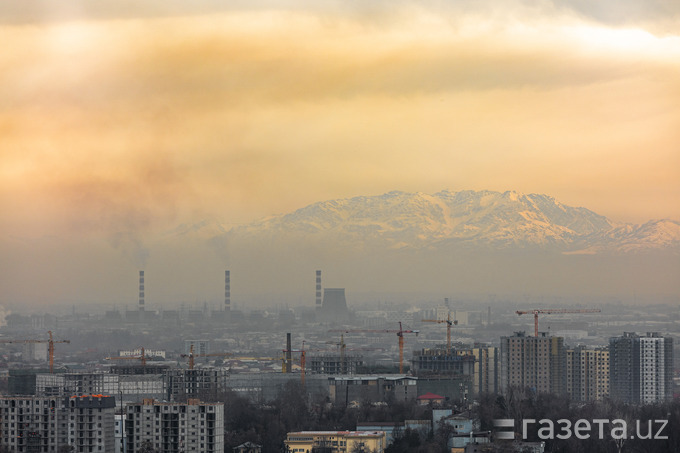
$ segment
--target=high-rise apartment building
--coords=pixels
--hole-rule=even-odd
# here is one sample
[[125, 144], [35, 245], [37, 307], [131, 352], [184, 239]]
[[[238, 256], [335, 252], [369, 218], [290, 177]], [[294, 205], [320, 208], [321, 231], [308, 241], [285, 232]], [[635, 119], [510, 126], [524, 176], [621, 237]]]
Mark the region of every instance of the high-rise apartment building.
[[499, 382], [499, 357], [498, 348], [489, 346], [483, 347], [472, 347], [471, 352], [475, 359], [474, 370], [473, 391], [475, 394], [486, 393], [497, 393], [499, 390], [498, 386]]
[[515, 332], [514, 336], [501, 337], [500, 368], [500, 392], [506, 392], [510, 387], [529, 388], [538, 393], [553, 393], [562, 394], [566, 393], [566, 351], [563, 338], [559, 337], [548, 336], [545, 332], [541, 332], [538, 337], [526, 336], [524, 332]]
[[590, 401], [599, 400], [609, 396], [609, 370], [610, 364], [608, 348], [588, 349], [582, 346], [576, 348], [567, 350], [567, 392], [572, 400], [585, 402]]
[[222, 403], [203, 403], [197, 400], [190, 399], [187, 404], [169, 403], [162, 403], [151, 400], [145, 400], [140, 404], [131, 404], [127, 406], [125, 423], [126, 445], [129, 451], [136, 451], [144, 445], [149, 445], [163, 453], [195, 452], [200, 453], [215, 453], [224, 451], [224, 407]]
[[74, 452], [96, 452], [111, 453], [115, 452], [114, 427], [115, 397], [100, 395], [64, 397], [0, 397], [0, 437], [9, 451], [24, 452], [57, 452], [60, 448], [72, 447]]
[[610, 338], [609, 350], [610, 354], [610, 393], [612, 398], [629, 403], [652, 403], [671, 400], [673, 396], [673, 341], [671, 337], [664, 337], [656, 333], [646, 333], [643, 337], [631, 332], [625, 332], [623, 336]]

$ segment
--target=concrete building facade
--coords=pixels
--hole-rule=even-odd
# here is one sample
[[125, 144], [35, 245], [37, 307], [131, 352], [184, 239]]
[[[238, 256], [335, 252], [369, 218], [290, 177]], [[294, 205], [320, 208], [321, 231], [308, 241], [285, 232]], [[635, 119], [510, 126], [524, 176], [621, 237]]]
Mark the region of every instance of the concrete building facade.
[[150, 400], [145, 400], [140, 404], [129, 404], [126, 408], [125, 431], [128, 451], [136, 451], [144, 445], [150, 445], [157, 450], [163, 453], [197, 452], [204, 453], [224, 453], [224, 407], [222, 403], [202, 403], [197, 400], [189, 400], [187, 404], [171, 403], [162, 403]]
[[563, 338], [559, 337], [548, 336], [545, 332], [541, 332], [538, 337], [526, 336], [524, 332], [516, 332], [513, 336], [501, 337], [500, 358], [500, 383], [499, 388], [501, 392], [507, 392], [511, 387], [528, 388], [538, 393], [549, 393], [566, 394], [566, 351]]
[[499, 363], [499, 353], [498, 348], [489, 346], [473, 347], [470, 352], [475, 358], [473, 378], [473, 391], [476, 396], [482, 393], [498, 393], [499, 375], [500, 370]]
[[430, 374], [441, 375], [461, 375], [470, 376], [474, 375], [475, 367], [475, 358], [470, 351], [462, 351], [452, 350], [449, 352], [444, 348], [431, 348], [413, 351], [412, 362], [412, 368], [414, 373], [418, 375], [426, 375]]
[[75, 397], [0, 397], [0, 437], [9, 451], [26, 452], [55, 452], [64, 447], [73, 447], [73, 452], [92, 452], [115, 453], [114, 428], [115, 397], [100, 395], [86, 395]]
[[609, 375], [610, 371], [609, 350], [606, 348], [588, 349], [584, 347], [578, 347], [576, 348], [567, 350], [567, 392], [572, 400], [584, 402], [600, 400], [609, 396]]
[[610, 338], [609, 346], [610, 362], [610, 395], [614, 399], [629, 403], [642, 404], [670, 401], [673, 397], [673, 338], [665, 337], [655, 332], [650, 332], [642, 336], [626, 331], [623, 336]]

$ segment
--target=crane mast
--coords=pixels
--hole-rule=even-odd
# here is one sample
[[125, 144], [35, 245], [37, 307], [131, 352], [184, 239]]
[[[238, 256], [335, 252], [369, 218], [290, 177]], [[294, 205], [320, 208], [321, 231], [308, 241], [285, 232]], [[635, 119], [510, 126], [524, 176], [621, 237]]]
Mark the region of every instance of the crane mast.
[[459, 321], [450, 319], [450, 313], [449, 313], [446, 320], [430, 319], [425, 319], [421, 320], [422, 322], [445, 323], [447, 324], [447, 354], [451, 354], [451, 329], [453, 325], [457, 325]]

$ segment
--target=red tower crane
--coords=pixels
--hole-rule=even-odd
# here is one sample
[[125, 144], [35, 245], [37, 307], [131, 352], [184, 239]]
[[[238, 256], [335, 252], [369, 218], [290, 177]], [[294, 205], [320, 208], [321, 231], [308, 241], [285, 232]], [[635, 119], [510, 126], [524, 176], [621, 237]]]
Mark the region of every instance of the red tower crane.
[[535, 336], [538, 337], [538, 314], [554, 314], [577, 313], [598, 313], [602, 311], [599, 309], [534, 309], [530, 310], [520, 310], [516, 311], [516, 315], [530, 314], [534, 314]]
[[0, 343], [8, 344], [11, 343], [20, 343], [24, 344], [29, 343], [48, 343], [48, 351], [49, 361], [50, 373], [53, 373], [54, 355], [54, 343], [70, 343], [70, 340], [64, 340], [54, 341], [52, 331], [48, 331], [49, 336], [49, 340], [39, 340], [35, 339], [23, 340], [0, 340]]
[[421, 320], [422, 322], [445, 323], [447, 324], [447, 354], [451, 354], [451, 329], [453, 325], [457, 325], [459, 321], [450, 319], [450, 313], [449, 313], [446, 320], [426, 319]]
[[399, 373], [403, 375], [403, 366], [404, 344], [404, 334], [408, 334], [412, 333], [417, 336], [419, 332], [418, 330], [404, 330], [402, 326], [402, 322], [399, 322], [399, 330], [392, 329], [378, 330], [372, 329], [368, 330], [362, 329], [356, 329], [340, 330], [338, 329], [330, 330], [330, 332], [359, 333], [396, 333], [398, 338], [399, 352]]

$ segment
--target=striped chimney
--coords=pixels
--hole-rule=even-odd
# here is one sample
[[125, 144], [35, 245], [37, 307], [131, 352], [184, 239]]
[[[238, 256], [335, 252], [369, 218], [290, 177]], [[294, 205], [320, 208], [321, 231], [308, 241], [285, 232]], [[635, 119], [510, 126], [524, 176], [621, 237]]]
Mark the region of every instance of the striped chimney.
[[224, 309], [226, 312], [230, 312], [230, 305], [231, 307], [230, 300], [230, 272], [229, 270], [225, 270], [225, 296]]
[[144, 311], [145, 298], [144, 279], [144, 270], [140, 270], [139, 273], [139, 311], [142, 312]]
[[316, 307], [317, 309], [321, 308], [322, 302], [321, 281], [321, 270], [316, 270]]

